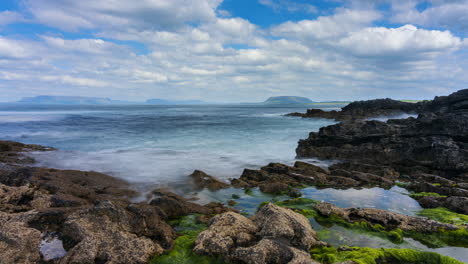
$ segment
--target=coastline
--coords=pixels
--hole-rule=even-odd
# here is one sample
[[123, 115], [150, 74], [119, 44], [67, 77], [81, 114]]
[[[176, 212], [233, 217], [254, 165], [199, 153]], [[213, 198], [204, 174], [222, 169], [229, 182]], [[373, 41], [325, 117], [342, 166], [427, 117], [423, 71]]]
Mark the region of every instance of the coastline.
[[[412, 218], [382, 210], [340, 209], [328, 204], [299, 198], [305, 186], [348, 188], [376, 186], [384, 188], [400, 185], [412, 191], [419, 203], [426, 208], [447, 208], [462, 215], [468, 214], [468, 197], [466, 145], [468, 107], [468, 90], [463, 90], [453, 95], [411, 105], [388, 102], [382, 106], [382, 101], [361, 102], [345, 109], [350, 111], [326, 113], [327, 117], [345, 122], [323, 128], [318, 133], [311, 133], [308, 139], [299, 141], [297, 153], [300, 157], [336, 158], [347, 161], [325, 169], [303, 162], [296, 162], [294, 166], [272, 163], [258, 170], [244, 170], [243, 174], [228, 185], [202, 172], [195, 172], [192, 176], [194, 186], [200, 190], [207, 188], [214, 191], [231, 186], [247, 191], [257, 187], [261, 192], [292, 197], [291, 202], [282, 204], [277, 202], [264, 204], [252, 221], [238, 214], [228, 203], [235, 203], [235, 196], [225, 204], [213, 203], [203, 206], [166, 190], [155, 190], [148, 200], [134, 204], [129, 200], [136, 195], [126, 182], [101, 173], [31, 167], [34, 161], [22, 153], [29, 150], [48, 151], [44, 147], [11, 142], [0, 142], [1, 160], [1, 207], [0, 218], [2, 237], [8, 238], [1, 245], [7, 263], [106, 263], [146, 263], [157, 255], [170, 261], [165, 253], [180, 250], [181, 237], [186, 236], [192, 240], [186, 249], [193, 254], [211, 256], [202, 260], [213, 262], [212, 256], [229, 261], [243, 261], [247, 263], [316, 263], [308, 252], [313, 250], [312, 256], [324, 263], [323, 250], [333, 251], [334, 256], [342, 256], [347, 252], [359, 252], [363, 249], [335, 248], [320, 240], [308, 222], [310, 217], [355, 228], [357, 223], [366, 232], [379, 233], [396, 240], [408, 237], [430, 243], [414, 233], [424, 233], [430, 238], [438, 237], [441, 244], [454, 245], [453, 237], [460, 241], [462, 247], [467, 247], [467, 224], [442, 223], [421, 218]], [[66, 255], [50, 259], [39, 251], [41, 244], [50, 236], [61, 241]], [[384, 122], [364, 120], [368, 117], [408, 112], [419, 113], [420, 117]], [[204, 226], [193, 233], [180, 232], [181, 219], [196, 214], [194, 223]], [[379, 258], [395, 261], [396, 255], [379, 252]], [[247, 259], [252, 253], [262, 257], [255, 259]], [[152, 263], [168, 263], [156, 258]], [[232, 234], [225, 226], [240, 232]], [[418, 157], [421, 147], [426, 151]], [[392, 252], [402, 258], [402, 252]], [[227, 226], [226, 219], [234, 219]], [[230, 243], [228, 248], [222, 243]]]

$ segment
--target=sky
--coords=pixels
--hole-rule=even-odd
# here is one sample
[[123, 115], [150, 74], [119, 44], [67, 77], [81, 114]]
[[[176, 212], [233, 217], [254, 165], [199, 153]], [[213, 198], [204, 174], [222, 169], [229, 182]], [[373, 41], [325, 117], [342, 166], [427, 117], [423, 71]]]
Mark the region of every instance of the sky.
[[339, 100], [355, 100], [388, 97], [399, 99], [429, 99], [437, 95], [444, 95], [468, 87], [468, 0], [398, 0], [137, 0], [0, 0], [0, 101], [15, 101], [23, 97], [42, 95], [62, 95], [108, 97], [115, 99], [140, 101], [152, 98], [162, 98], [176, 100], [201, 100], [215, 102], [253, 102], [280, 95], [304, 96], [316, 101]]

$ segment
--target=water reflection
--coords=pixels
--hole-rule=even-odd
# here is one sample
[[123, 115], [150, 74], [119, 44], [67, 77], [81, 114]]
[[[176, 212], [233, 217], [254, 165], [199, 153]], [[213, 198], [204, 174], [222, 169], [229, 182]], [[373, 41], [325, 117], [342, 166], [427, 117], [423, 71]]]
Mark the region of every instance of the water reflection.
[[329, 188], [325, 189], [318, 189], [314, 187], [302, 189], [303, 197], [325, 202], [328, 202], [344, 208], [349, 207], [374, 208], [387, 210], [408, 215], [413, 215], [422, 209], [418, 202], [407, 195], [409, 191], [397, 186], [395, 186], [388, 190], [376, 187], [367, 189], [350, 189], [342, 190]]

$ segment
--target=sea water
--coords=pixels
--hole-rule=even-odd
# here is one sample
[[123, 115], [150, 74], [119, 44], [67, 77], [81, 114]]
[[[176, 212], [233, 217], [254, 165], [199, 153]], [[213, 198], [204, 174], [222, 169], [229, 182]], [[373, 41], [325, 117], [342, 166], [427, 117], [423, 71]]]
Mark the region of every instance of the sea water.
[[341, 105], [302, 105], [298, 106], [234, 105], [159, 106], [139, 105], [115, 106], [4, 106], [0, 107], [0, 139], [45, 145], [57, 148], [57, 151], [33, 154], [39, 165], [62, 169], [92, 170], [105, 173], [122, 178], [132, 183], [166, 185], [183, 184], [193, 170], [198, 169], [224, 180], [233, 177], [239, 177], [244, 168], [258, 168], [272, 162], [294, 163], [295, 158], [295, 149], [299, 139], [306, 138], [311, 131], [318, 131], [320, 127], [333, 124], [333, 120], [321, 119], [309, 119], [283, 116], [291, 112], [305, 112], [307, 108], [314, 107], [335, 109]]

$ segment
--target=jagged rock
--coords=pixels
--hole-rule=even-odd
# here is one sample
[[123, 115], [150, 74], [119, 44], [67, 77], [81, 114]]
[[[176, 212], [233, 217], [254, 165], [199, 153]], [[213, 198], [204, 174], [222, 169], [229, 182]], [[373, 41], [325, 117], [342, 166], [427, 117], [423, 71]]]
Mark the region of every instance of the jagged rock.
[[199, 170], [195, 170], [189, 177], [191, 177], [196, 187], [196, 189], [200, 190], [204, 188], [208, 188], [210, 190], [215, 191], [221, 189], [230, 187], [229, 186], [229, 184], [222, 182], [211, 176]]
[[277, 206], [271, 203], [268, 203], [259, 210], [255, 216], [254, 221], [259, 227], [258, 235], [262, 237], [268, 237], [287, 241], [293, 246], [300, 249], [307, 250], [316, 245], [322, 245], [318, 240], [317, 233], [313, 230], [308, 219], [302, 215], [294, 212], [292, 210]]
[[29, 186], [22, 186], [18, 187], [12, 186], [7, 186], [0, 183], [0, 211], [7, 212], [19, 212], [26, 211], [34, 209], [46, 208], [50, 206], [51, 197], [47, 194]]
[[318, 241], [316, 233], [311, 227], [308, 219], [303, 216], [288, 209], [269, 203], [262, 207], [251, 220], [237, 213], [229, 212], [217, 216], [212, 219], [208, 229], [200, 233], [195, 243], [194, 252], [203, 255], [220, 255], [229, 261], [254, 264], [259, 263], [276, 263], [280, 264], [285, 263], [318, 263], [311, 259], [307, 251], [314, 246], [322, 246], [325, 244]]
[[415, 192], [420, 192], [437, 193], [442, 195], [451, 196], [468, 197], [468, 190], [460, 188], [454, 187], [449, 187], [439, 186], [424, 182], [419, 182], [417, 183], [413, 183], [407, 186], [407, 190], [408, 189]]
[[415, 167], [426, 168], [422, 172], [435, 174], [450, 179], [459, 177], [468, 171], [468, 125], [468, 110], [465, 106], [468, 102], [468, 90], [463, 90], [449, 96], [437, 98], [430, 102], [426, 102], [421, 104], [418, 118], [397, 119], [385, 122], [377, 121], [349, 121], [322, 128], [317, 132], [310, 133], [309, 138], [300, 141], [296, 152], [299, 157], [313, 157], [325, 159], [336, 159], [375, 165], [386, 165], [401, 171], [405, 167]]
[[[103, 201], [92, 208], [80, 210], [69, 215], [63, 227], [62, 236], [69, 244], [73, 245], [66, 256], [59, 261], [60, 263], [147, 263], [150, 257], [156, 255], [161, 254], [164, 250], [157, 240], [150, 239], [150, 237], [155, 239], [160, 238], [168, 233], [172, 233], [172, 229], [167, 224], [161, 220], [156, 212], [149, 214], [133, 215], [143, 211], [147, 214], [148, 208], [139, 208], [133, 212], [129, 212], [120, 206], [108, 201]], [[169, 244], [169, 238], [165, 237], [165, 242]]]
[[243, 263], [252, 264], [279, 263], [298, 264], [314, 264], [319, 263], [310, 258], [310, 254], [306, 252], [290, 246], [279, 241], [265, 238], [255, 245], [250, 247], [244, 248], [236, 248], [234, 252], [232, 257], [233, 259], [242, 260]]
[[307, 118], [323, 118], [334, 119], [338, 121], [358, 119], [363, 119], [381, 116], [395, 116], [406, 113], [416, 113], [421, 112], [423, 108], [422, 104], [414, 104], [386, 98], [387, 99], [377, 99], [373, 100], [352, 102], [341, 109], [341, 111], [326, 111], [319, 109], [308, 109], [306, 113], [297, 113], [286, 114], [289, 116], [297, 116]]
[[[277, 194], [287, 192], [292, 186], [314, 185], [324, 187], [350, 187], [374, 185], [388, 187], [392, 185], [398, 176], [397, 172], [390, 168], [386, 167], [378, 169], [377, 166], [363, 164], [348, 166], [332, 166], [329, 170], [307, 163], [298, 161], [292, 166], [276, 163], [272, 163], [257, 170], [245, 169], [243, 173], [239, 179], [230, 180], [233, 186], [240, 187], [260, 187], [260, 190], [267, 193], [273, 193]], [[371, 171], [381, 174], [379, 175], [357, 171], [348, 171], [340, 168], [348, 168], [352, 169], [367, 168], [363, 171]]]
[[321, 215], [328, 216], [334, 215], [339, 217], [350, 223], [364, 221], [373, 224], [378, 224], [390, 229], [394, 229], [398, 228], [405, 231], [428, 232], [437, 232], [442, 229], [447, 230], [456, 230], [460, 227], [454, 225], [442, 223], [422, 217], [408, 216], [380, 209], [370, 208], [340, 208], [332, 204], [323, 202], [315, 205], [314, 207]]
[[458, 197], [454, 196], [450, 197], [438, 197], [428, 196], [425, 196], [417, 198], [418, 203], [424, 208], [430, 208], [445, 207], [449, 209], [458, 213], [467, 214], [468, 214], [468, 198], [466, 197]]
[[266, 193], [279, 194], [287, 192], [289, 189], [289, 185], [284, 183], [278, 182], [274, 182], [272, 183], [268, 183], [260, 184], [259, 186], [261, 191]]
[[203, 206], [189, 201], [183, 197], [168, 191], [159, 189], [152, 192], [156, 197], [149, 203], [152, 205], [157, 206], [169, 217], [175, 217], [182, 216], [195, 213], [202, 214], [210, 214], [213, 212], [208, 208]]
[[20, 264], [39, 263], [41, 259], [39, 251], [39, 247], [41, 240], [41, 232], [38, 230], [28, 226], [28, 221], [35, 216], [35, 212], [31, 212], [11, 214], [0, 212], [0, 248], [1, 256], [0, 263], [16, 263]]
[[210, 227], [206, 230], [200, 233], [195, 244], [194, 252], [198, 254], [219, 255], [230, 255], [232, 248], [242, 246], [247, 246], [255, 239], [254, 235], [258, 228], [251, 220], [239, 214], [232, 212], [226, 212], [226, 213], [213, 217], [210, 223]]

